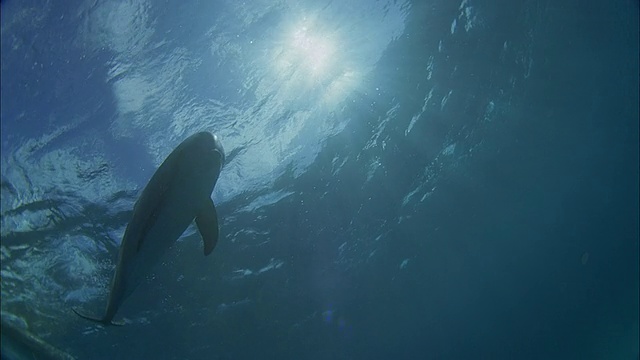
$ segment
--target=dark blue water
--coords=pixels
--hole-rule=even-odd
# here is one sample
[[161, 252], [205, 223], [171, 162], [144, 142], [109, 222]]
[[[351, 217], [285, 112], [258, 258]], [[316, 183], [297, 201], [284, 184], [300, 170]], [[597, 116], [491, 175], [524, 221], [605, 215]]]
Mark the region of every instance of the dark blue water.
[[[2, 316], [80, 359], [637, 359], [639, 290], [638, 175], [638, 1], [372, 1], [325, 2], [309, 1], [26, 1], [2, 1], [1, 22], [1, 204]], [[221, 219], [222, 238], [212, 256], [203, 257], [200, 237], [192, 227], [122, 307], [118, 315], [127, 325], [108, 329], [80, 319], [69, 310], [76, 306], [98, 314], [104, 309], [120, 241], [139, 192], [168, 153], [191, 133], [204, 130], [218, 134], [227, 150], [227, 162], [212, 196]]]

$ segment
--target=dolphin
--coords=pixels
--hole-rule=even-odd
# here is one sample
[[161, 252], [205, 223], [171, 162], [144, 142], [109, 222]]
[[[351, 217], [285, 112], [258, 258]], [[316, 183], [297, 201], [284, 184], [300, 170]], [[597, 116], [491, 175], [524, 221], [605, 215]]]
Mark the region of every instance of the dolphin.
[[216, 246], [219, 236], [219, 230], [217, 214], [211, 195], [225, 160], [225, 153], [217, 136], [207, 132], [199, 132], [189, 137], [174, 149], [156, 171], [134, 205], [132, 217], [126, 229], [120, 246], [117, 265], [111, 284], [110, 293], [105, 313], [102, 318], [86, 315], [73, 308], [77, 316], [106, 325], [124, 325], [113, 320], [118, 310], [125, 300], [158, 262], [162, 256], [177, 240], [194, 220], [204, 242], [204, 256], [209, 255]]

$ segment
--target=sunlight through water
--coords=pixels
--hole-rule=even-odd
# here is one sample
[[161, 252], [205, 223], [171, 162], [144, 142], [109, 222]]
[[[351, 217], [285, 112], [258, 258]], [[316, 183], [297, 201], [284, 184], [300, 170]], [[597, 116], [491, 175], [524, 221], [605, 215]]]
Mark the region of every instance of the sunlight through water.
[[349, 58], [349, 52], [344, 49], [344, 42], [341, 38], [340, 29], [323, 23], [315, 17], [302, 16], [300, 20], [286, 26], [281, 39], [282, 46], [277, 52], [274, 70], [279, 82], [288, 83], [291, 89], [302, 90], [313, 90], [323, 101], [324, 105], [334, 106], [352, 91], [357, 84], [357, 71], [353, 70], [354, 60]]
[[300, 52], [303, 63], [311, 70], [311, 74], [317, 76], [321, 76], [324, 70], [331, 65], [331, 61], [334, 50], [334, 48], [331, 42], [328, 38], [321, 35], [319, 36], [312, 34], [308, 27], [304, 25], [300, 27], [293, 33], [292, 46], [295, 50]]

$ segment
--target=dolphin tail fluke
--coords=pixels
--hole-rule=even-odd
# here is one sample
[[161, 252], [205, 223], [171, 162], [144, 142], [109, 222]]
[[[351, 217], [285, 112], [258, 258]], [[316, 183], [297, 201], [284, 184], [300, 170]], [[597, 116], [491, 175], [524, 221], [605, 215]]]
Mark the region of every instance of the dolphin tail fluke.
[[118, 326], [123, 326], [125, 322], [116, 322], [109, 320], [105, 318], [99, 318], [87, 315], [80, 312], [74, 308], [72, 308], [73, 312], [80, 317], [84, 319], [99, 323], [105, 326], [113, 325]]

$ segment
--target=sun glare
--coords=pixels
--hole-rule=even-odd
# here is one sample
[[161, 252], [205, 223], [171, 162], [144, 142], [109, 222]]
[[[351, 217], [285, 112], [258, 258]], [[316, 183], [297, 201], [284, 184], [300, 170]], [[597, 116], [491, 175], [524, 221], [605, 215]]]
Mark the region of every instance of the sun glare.
[[331, 58], [334, 52], [332, 44], [327, 38], [320, 35], [313, 35], [306, 26], [300, 26], [293, 32], [291, 44], [294, 51], [298, 53], [303, 63], [316, 75], [321, 75], [326, 68], [331, 65]]
[[341, 102], [357, 85], [361, 79], [360, 72], [353, 60], [348, 58], [350, 53], [344, 49], [344, 41], [339, 38], [343, 35], [338, 27], [333, 27], [328, 23], [324, 24], [316, 17], [305, 17], [283, 27], [280, 40], [276, 42], [278, 46], [274, 48], [272, 64], [276, 81], [279, 85], [279, 89], [292, 98], [317, 96], [314, 101], [320, 101], [325, 106], [331, 107]]

